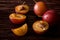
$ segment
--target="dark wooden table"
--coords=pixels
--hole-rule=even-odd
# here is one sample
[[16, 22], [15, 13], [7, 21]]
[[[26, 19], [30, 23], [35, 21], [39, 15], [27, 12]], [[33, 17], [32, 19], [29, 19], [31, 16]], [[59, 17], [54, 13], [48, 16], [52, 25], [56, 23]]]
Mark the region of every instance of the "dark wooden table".
[[[27, 17], [26, 21], [25, 22], [28, 24], [29, 27], [28, 32], [25, 36], [19, 37], [15, 35], [11, 32], [11, 28], [14, 28], [23, 25], [21, 24], [20, 25], [18, 24], [18, 25], [12, 24], [9, 19], [9, 16], [12, 12], [14, 12], [14, 8], [16, 5], [22, 4], [22, 3], [24, 0], [20, 1], [20, 0], [0, 0], [0, 40], [60, 40], [60, 25], [59, 24], [60, 24], [60, 22], [57, 22], [57, 24], [56, 25], [53, 25], [53, 27], [48, 30], [49, 31], [42, 35], [38, 35], [36, 34], [32, 31], [32, 25], [34, 21], [36, 21], [37, 20], [37, 18], [39, 19], [42, 19], [37, 17], [36, 15], [35, 16], [33, 11], [33, 7], [35, 3], [33, 2], [33, 0], [25, 0], [26, 1], [26, 4], [30, 6], [30, 11], [26, 15]], [[41, 0], [41, 1], [44, 1], [46, 4], [48, 9], [53, 9], [57, 11], [57, 14], [59, 14], [59, 18], [60, 18], [60, 0]], [[37, 0], [38, 2], [39, 0]], [[31, 7], [32, 6], [32, 7]], [[36, 20], [35, 19], [36, 19]]]

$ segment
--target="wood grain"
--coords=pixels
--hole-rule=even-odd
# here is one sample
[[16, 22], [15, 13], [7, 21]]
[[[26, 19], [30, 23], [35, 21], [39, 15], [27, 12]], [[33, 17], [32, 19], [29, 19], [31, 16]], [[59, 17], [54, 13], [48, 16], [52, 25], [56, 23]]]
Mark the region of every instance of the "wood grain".
[[[14, 8], [16, 5], [19, 5], [22, 4], [22, 3], [24, 0], [21, 1], [20, 0], [0, 0], [0, 40], [60, 40], [60, 27], [58, 23], [57, 25], [54, 25], [54, 27], [48, 30], [48, 32], [46, 34], [43, 35], [38, 35], [34, 33], [32, 29], [32, 25], [34, 21], [36, 21], [37, 19], [39, 19], [36, 15], [35, 16], [33, 11], [33, 7], [35, 3], [32, 0], [25, 0], [26, 1], [26, 4], [30, 6], [30, 11], [28, 12], [28, 14], [25, 15], [27, 16], [26, 22], [28, 24], [29, 27], [28, 32], [25, 36], [22, 37], [18, 37], [12, 33], [10, 29], [15, 27], [19, 27], [17, 25], [13, 24], [10, 22], [9, 17], [8, 17], [12, 12], [14, 12]], [[41, 0], [41, 1], [44, 1], [46, 4], [48, 9], [53, 9], [56, 10], [58, 14], [60, 14], [60, 0]], [[20, 23], [19, 25], [21, 25]], [[39, 0], [36, 0], [39, 1]], [[59, 16], [60, 17], [60, 15]], [[31, 7], [32, 6], [32, 7]], [[41, 19], [41, 18], [40, 18]], [[59, 18], [60, 19], [60, 18]]]

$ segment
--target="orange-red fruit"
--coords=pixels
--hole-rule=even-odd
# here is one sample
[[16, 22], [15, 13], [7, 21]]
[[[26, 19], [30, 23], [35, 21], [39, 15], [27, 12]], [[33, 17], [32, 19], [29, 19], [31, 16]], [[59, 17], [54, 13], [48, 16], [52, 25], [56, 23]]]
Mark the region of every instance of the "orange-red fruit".
[[34, 6], [34, 13], [38, 16], [42, 16], [46, 10], [46, 6], [44, 2], [40, 1], [42, 2], [36, 2], [36, 4]]
[[29, 6], [27, 5], [19, 5], [15, 7], [15, 11], [16, 13], [25, 14], [29, 11]]
[[17, 14], [13, 13], [9, 15], [9, 18], [12, 23], [17, 24], [23, 23], [25, 21], [26, 17], [25, 15], [19, 14]]
[[42, 33], [46, 32], [49, 27], [49, 24], [45, 21], [41, 21], [43, 20], [34, 22], [32, 27], [35, 33], [40, 34], [44, 34]]

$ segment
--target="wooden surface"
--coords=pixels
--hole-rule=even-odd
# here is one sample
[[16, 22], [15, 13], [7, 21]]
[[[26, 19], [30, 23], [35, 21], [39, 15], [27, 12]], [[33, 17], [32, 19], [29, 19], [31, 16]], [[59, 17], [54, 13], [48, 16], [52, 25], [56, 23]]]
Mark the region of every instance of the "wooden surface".
[[[32, 30], [32, 25], [34, 21], [36, 21], [37, 19], [41, 19], [41, 18], [39, 18], [36, 15], [35, 16], [33, 11], [33, 7], [35, 3], [33, 1], [33, 0], [25, 0], [26, 1], [26, 4], [30, 6], [30, 11], [28, 12], [28, 14], [26, 14], [27, 18], [25, 22], [28, 24], [29, 29], [28, 29], [28, 33], [25, 36], [22, 37], [19, 37], [13, 34], [11, 31], [11, 28], [15, 28], [15, 27], [21, 26], [22, 24], [18, 25], [13, 24], [10, 22], [9, 18], [8, 19], [9, 15], [13, 12], [14, 12], [14, 8], [16, 5], [22, 4], [22, 3], [24, 0], [22, 0], [22, 2], [20, 0], [0, 0], [0, 40], [60, 40], [60, 26], [59, 26], [59, 22], [56, 25], [53, 25], [53, 27], [49, 29], [49, 30], [44, 34], [43, 35], [38, 35], [33, 32], [33, 30]], [[60, 0], [41, 0], [44, 1], [46, 3], [48, 9], [53, 9], [56, 10], [60, 17]], [[37, 0], [38, 2], [39, 0]], [[32, 6], [32, 7], [31, 6]], [[36, 19], [36, 20], [35, 19]], [[24, 24], [24, 23], [23, 23]]]

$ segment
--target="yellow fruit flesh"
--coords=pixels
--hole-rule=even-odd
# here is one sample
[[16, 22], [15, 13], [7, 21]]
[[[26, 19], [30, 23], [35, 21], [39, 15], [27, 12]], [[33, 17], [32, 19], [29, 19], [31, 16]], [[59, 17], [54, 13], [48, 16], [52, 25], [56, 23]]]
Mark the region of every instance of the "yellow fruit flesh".
[[[27, 5], [19, 5], [15, 7], [15, 11], [18, 13], [23, 13], [21, 14], [26, 13], [29, 11], [29, 6]], [[26, 9], [22, 10], [20, 10], [24, 7]]]
[[[34, 23], [33, 26], [33, 30], [40, 32], [46, 31], [47, 30], [49, 26], [46, 22], [42, 21], [38, 21]], [[41, 24], [45, 24], [45, 28], [44, 25]]]
[[11, 29], [14, 34], [18, 36], [22, 36], [26, 34], [28, 29], [27, 24], [25, 24], [20, 27], [15, 29]]
[[15, 19], [25, 19], [27, 17], [25, 15], [13, 13], [9, 16], [12, 20], [12, 18]]

